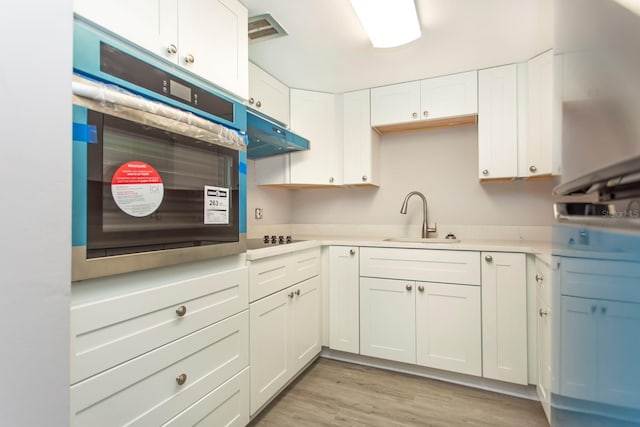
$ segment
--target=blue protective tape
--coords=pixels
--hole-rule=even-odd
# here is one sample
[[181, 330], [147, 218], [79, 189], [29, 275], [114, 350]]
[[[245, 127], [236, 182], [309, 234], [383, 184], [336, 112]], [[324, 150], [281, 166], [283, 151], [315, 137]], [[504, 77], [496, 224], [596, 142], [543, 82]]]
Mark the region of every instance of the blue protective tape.
[[239, 151], [239, 192], [240, 196], [239, 205], [239, 230], [241, 234], [246, 234], [247, 230], [247, 158], [247, 153], [244, 151]]
[[77, 125], [83, 125], [88, 128], [86, 124], [88, 111], [85, 107], [73, 105], [74, 139], [72, 146], [72, 246], [86, 246], [87, 242], [87, 144], [84, 139], [76, 140], [75, 129]]
[[245, 175], [247, 174], [247, 163], [245, 162], [240, 162], [239, 165], [239, 173]]
[[79, 142], [94, 143], [98, 143], [97, 130], [96, 125], [91, 125], [84, 123], [79, 123], [74, 121], [73, 126], [72, 133], [73, 137], [73, 141]]

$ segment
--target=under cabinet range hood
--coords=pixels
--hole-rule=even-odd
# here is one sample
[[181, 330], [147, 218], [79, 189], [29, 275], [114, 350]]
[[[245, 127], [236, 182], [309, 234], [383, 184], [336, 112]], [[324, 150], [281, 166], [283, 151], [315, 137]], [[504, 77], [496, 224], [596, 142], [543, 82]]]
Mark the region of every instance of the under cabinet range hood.
[[309, 150], [309, 141], [306, 139], [251, 112], [247, 112], [247, 132], [249, 140], [249, 144], [247, 148], [247, 157], [253, 159], [267, 157], [292, 152], [305, 150]]

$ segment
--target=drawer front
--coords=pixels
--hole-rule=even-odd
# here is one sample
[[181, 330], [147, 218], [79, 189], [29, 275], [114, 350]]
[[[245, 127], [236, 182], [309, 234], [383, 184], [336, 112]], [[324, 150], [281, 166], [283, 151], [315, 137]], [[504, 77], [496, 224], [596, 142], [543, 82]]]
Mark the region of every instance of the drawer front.
[[250, 262], [249, 271], [249, 296], [250, 302], [252, 302], [281, 290], [293, 284], [291, 275], [292, 263], [289, 254], [266, 258]]
[[291, 272], [293, 280], [292, 284], [298, 283], [313, 277], [319, 275], [321, 270], [321, 253], [320, 248], [312, 248], [312, 249], [296, 252], [291, 254], [292, 256], [291, 265], [292, 267]]
[[[130, 361], [71, 386], [71, 406], [72, 426], [153, 425], [159, 425], [167, 421], [208, 394], [237, 373], [248, 366], [248, 310], [198, 331]], [[186, 381], [180, 386], [176, 378], [182, 374], [186, 374]]]
[[453, 283], [480, 286], [480, 256], [479, 252], [441, 250], [404, 249], [385, 248], [361, 248], [360, 255], [360, 276], [446, 283]]
[[199, 425], [206, 426], [244, 427], [249, 421], [249, 392], [250, 382], [249, 367], [241, 372], [215, 390], [211, 392], [177, 416], [161, 426], [172, 427], [178, 427]]
[[585, 259], [559, 258], [560, 264], [561, 292], [565, 295], [588, 298], [614, 300], [626, 302], [640, 303], [640, 263]]
[[[208, 275], [122, 296], [71, 307], [71, 384], [75, 383], [140, 355], [248, 308], [248, 274], [246, 266], [232, 271]], [[181, 317], [178, 313], [183, 307], [185, 311]]]

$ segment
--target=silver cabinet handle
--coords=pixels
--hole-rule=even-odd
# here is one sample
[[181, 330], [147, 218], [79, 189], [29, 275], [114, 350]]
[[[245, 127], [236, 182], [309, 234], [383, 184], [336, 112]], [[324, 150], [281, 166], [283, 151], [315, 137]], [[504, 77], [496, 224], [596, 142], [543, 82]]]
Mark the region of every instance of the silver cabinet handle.
[[428, 117], [429, 113], [426, 109], [424, 112], [423, 110], [423, 115], [424, 117]]
[[418, 113], [417, 112], [413, 112], [415, 113], [412, 113], [412, 118], [416, 118], [418, 117]]
[[249, 100], [249, 104], [253, 105], [255, 101], [255, 100], [252, 96]]
[[362, 176], [362, 181], [366, 182], [368, 179], [369, 178], [365, 175]]
[[298, 288], [295, 292], [295, 295], [298, 296], [301, 294], [300, 288], [299, 290]]
[[187, 310], [185, 306], [183, 305], [182, 305], [176, 309], [176, 314], [180, 317], [182, 317], [186, 314]]
[[181, 386], [185, 383], [187, 379], [187, 375], [184, 373], [183, 373], [176, 377], [176, 381], [179, 386]]
[[189, 54], [185, 56], [185, 62], [188, 64], [193, 64], [195, 61], [195, 57], [191, 54]]
[[486, 176], [490, 173], [489, 172], [487, 169], [484, 169], [482, 172], [483, 175]]
[[547, 310], [543, 310], [542, 308], [540, 309], [539, 310], [539, 316], [541, 317], [545, 317], [549, 314]]
[[424, 288], [425, 289], [423, 285], [419, 285], [418, 287], [418, 291], [420, 292], [424, 292]]
[[543, 276], [539, 273], [537, 273], [535, 277], [536, 282], [539, 284], [541, 284], [543, 281]]
[[487, 255], [486, 254], [485, 259], [488, 262], [492, 262], [493, 260], [492, 256], [491, 255]]
[[355, 249], [350, 249], [349, 254], [351, 255], [355, 255], [356, 252]]
[[256, 104], [257, 107], [260, 108], [262, 104], [261, 105], [261, 101], [257, 101]]
[[295, 295], [293, 291], [289, 293], [288, 292], [288, 297], [292, 299], [294, 296]]
[[177, 46], [174, 44], [170, 44], [167, 48], [167, 52], [172, 55], [173, 55], [177, 53]]
[[330, 183], [333, 183], [334, 182], [334, 178], [332, 177], [330, 177], [329, 180]]
[[411, 291], [412, 289], [412, 285], [410, 284], [406, 284], [405, 288], [406, 288], [407, 291]]
[[537, 171], [537, 167], [534, 165], [533, 165], [529, 167], [530, 172], [535, 173]]

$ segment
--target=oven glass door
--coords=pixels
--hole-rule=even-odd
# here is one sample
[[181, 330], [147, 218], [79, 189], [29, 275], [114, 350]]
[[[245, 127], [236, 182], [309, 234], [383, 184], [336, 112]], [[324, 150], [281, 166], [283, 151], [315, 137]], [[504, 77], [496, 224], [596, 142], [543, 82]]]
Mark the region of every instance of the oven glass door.
[[97, 128], [98, 142], [88, 147], [87, 242], [87, 259], [132, 253], [234, 242], [239, 241], [239, 203], [238, 152], [228, 148], [109, 115], [89, 110], [88, 122]]

